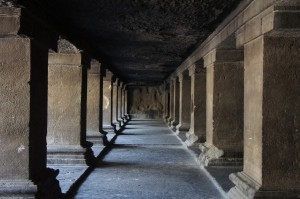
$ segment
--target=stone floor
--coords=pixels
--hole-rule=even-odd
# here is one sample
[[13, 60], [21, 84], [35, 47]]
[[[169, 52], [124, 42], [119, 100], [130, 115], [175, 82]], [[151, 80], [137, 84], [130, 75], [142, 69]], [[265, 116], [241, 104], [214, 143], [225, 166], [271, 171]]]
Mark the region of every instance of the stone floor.
[[157, 199], [169, 198], [180, 199], [220, 199], [225, 198], [225, 193], [233, 186], [228, 179], [229, 173], [235, 172], [242, 168], [215, 168], [201, 169], [196, 160], [196, 155], [193, 150], [189, 150], [183, 143], [162, 121], [156, 120], [132, 120], [127, 125], [125, 130], [118, 136], [109, 136], [114, 143], [109, 147], [103, 148], [94, 146], [94, 152], [98, 157], [98, 164], [94, 167], [54, 167], [61, 170], [58, 177], [63, 192], [70, 198], [82, 199], [86, 198], [93, 199], [106, 199], [119, 198], [142, 199], [146, 198]]

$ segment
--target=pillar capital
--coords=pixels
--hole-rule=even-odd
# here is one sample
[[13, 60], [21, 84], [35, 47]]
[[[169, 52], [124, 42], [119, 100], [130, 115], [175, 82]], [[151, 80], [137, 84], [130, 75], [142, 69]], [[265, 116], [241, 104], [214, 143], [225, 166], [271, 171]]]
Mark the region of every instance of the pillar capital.
[[101, 63], [94, 59], [93, 58], [90, 65], [90, 69], [88, 71], [89, 74], [95, 74], [99, 75], [100, 73]]
[[6, 1], [0, 0], [0, 14], [5, 16], [0, 20], [0, 27], [1, 27], [0, 31], [0, 35], [18, 35], [18, 33], [20, 29], [20, 24], [21, 8], [16, 7], [12, 2], [8, 2]]
[[105, 81], [112, 81], [113, 76], [112, 72], [107, 69], [105, 69], [105, 75], [106, 73], [104, 80]]
[[208, 67], [212, 65], [213, 63], [218, 62], [242, 62], [244, 58], [244, 52], [243, 50], [235, 49], [225, 49], [217, 48], [212, 50], [203, 57], [204, 61], [204, 67]]
[[188, 70], [189, 70], [189, 76], [192, 76], [198, 74], [205, 73], [205, 67], [204, 69], [202, 64], [198, 64], [194, 63], [196, 64], [191, 65]]
[[58, 51], [57, 53], [52, 51], [48, 53], [50, 54], [49, 55], [48, 62], [49, 66], [65, 65], [66, 66], [73, 66], [77, 67], [83, 65], [86, 60], [83, 51], [81, 51], [68, 41], [64, 39], [59, 39], [58, 44]]

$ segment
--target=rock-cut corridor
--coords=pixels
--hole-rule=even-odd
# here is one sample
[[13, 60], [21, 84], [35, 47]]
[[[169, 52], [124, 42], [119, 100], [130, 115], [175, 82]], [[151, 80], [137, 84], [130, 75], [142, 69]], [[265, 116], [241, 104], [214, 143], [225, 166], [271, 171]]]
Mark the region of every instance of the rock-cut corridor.
[[117, 136], [109, 152], [98, 162], [96, 167], [86, 175], [84, 180], [78, 184], [69, 196], [79, 199], [91, 198], [104, 199], [118, 198], [143, 199], [169, 198], [188, 199], [194, 198], [205, 199], [219, 199], [223, 198], [222, 193], [214, 184], [212, 179], [208, 176], [206, 172], [200, 168], [193, 155], [182, 143], [178, 137], [159, 120], [132, 120], [121, 134]]

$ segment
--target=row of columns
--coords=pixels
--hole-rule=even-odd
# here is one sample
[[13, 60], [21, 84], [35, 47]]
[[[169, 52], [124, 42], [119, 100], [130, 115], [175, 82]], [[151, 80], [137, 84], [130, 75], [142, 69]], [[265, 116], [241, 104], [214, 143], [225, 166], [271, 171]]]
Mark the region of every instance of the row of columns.
[[[185, 142], [188, 147], [196, 146], [200, 148], [199, 162], [204, 166], [230, 166], [243, 165], [243, 172], [230, 174], [229, 178], [236, 185], [228, 192], [228, 197], [237, 199], [246, 198], [298, 198], [300, 191], [300, 158], [299, 154], [300, 146], [299, 134], [300, 116], [300, 80], [299, 76], [300, 66], [300, 33], [297, 29], [289, 30], [291, 23], [286, 29], [273, 31], [254, 37], [243, 45], [236, 48], [238, 44], [234, 43], [230, 46], [221, 44], [207, 53], [198, 61], [185, 70], [170, 77], [169, 81], [165, 82], [165, 105], [169, 105], [164, 114], [166, 122], [175, 133], [185, 133], [187, 138]], [[234, 36], [238, 40], [246, 33], [238, 32]], [[276, 14], [275, 20], [282, 22], [282, 18]], [[296, 11], [291, 10], [291, 15], [296, 15]], [[179, 122], [177, 129], [173, 128]]]
[[[0, 6], [0, 86], [0, 142], [1, 146], [0, 159], [0, 197], [41, 198], [61, 198], [59, 184], [56, 178], [58, 170], [51, 169], [51, 164], [91, 164], [94, 157], [91, 148], [92, 144], [107, 144], [108, 140], [106, 134], [110, 132], [117, 133], [126, 123], [130, 119], [127, 113], [127, 94], [126, 85], [118, 79], [109, 70], [96, 60], [90, 58], [68, 41], [58, 37], [58, 34], [34, 21], [27, 19], [24, 10], [12, 5]], [[40, 40], [40, 38], [51, 38], [46, 41]], [[29, 26], [24, 22], [31, 22]], [[33, 27], [31, 23], [36, 23]]]

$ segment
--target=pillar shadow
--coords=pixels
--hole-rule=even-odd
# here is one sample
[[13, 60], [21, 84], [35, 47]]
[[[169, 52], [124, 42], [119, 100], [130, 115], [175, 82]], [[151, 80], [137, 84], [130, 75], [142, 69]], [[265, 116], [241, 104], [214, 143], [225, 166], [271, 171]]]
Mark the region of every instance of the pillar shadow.
[[64, 196], [63, 198], [66, 199], [73, 199], [77, 193], [80, 187], [85, 181], [88, 177], [94, 170], [94, 169], [102, 166], [103, 161], [102, 161], [105, 157], [114, 147], [118, 147], [118, 145], [115, 145], [115, 142], [118, 136], [123, 134], [122, 133], [126, 128], [125, 129], [126, 124], [131, 120], [127, 120], [123, 126], [118, 130], [115, 133], [114, 137], [109, 141], [107, 141], [107, 145], [105, 147], [101, 152], [94, 160], [89, 166], [87, 170], [80, 176], [70, 188]]

